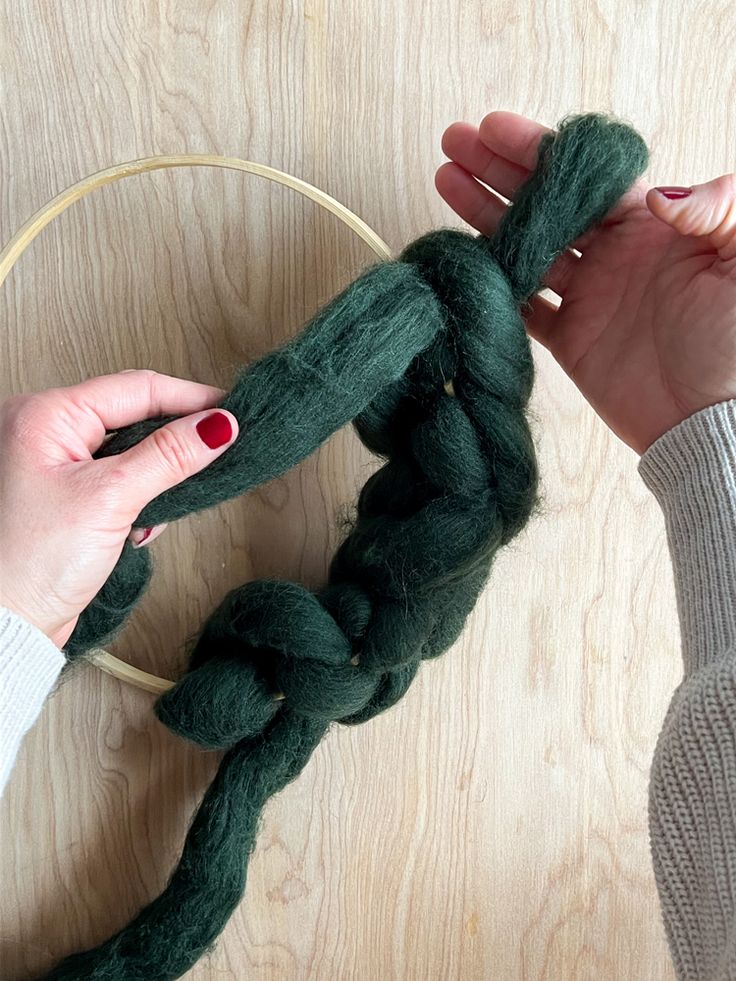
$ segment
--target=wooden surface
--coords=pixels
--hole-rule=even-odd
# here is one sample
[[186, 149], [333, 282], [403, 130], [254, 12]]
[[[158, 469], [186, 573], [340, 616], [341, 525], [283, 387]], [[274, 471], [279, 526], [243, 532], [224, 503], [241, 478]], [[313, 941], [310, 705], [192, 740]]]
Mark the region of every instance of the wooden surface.
[[[421, 673], [403, 703], [363, 727], [335, 729], [298, 780], [267, 806], [244, 901], [211, 954], [188, 975], [193, 979], [325, 979], [584, 981], [672, 981], [646, 839], [647, 780], [655, 739], [680, 671], [676, 614], [662, 518], [637, 474], [635, 454], [615, 441], [546, 353], [537, 349], [536, 425], [546, 510], [502, 557], [460, 643]], [[571, 3], [255, 2], [188, 0], [78, 3], [0, 3], [0, 238], [4, 241], [48, 197], [92, 171], [136, 156], [189, 152], [231, 154], [270, 164], [320, 186], [361, 215], [394, 249], [439, 224], [457, 224], [432, 187], [442, 130], [456, 118], [478, 121], [491, 108], [513, 109], [553, 126], [566, 111], [612, 108], [642, 131], [652, 150], [651, 180], [687, 184], [733, 169], [734, 123], [725, 111], [734, 83], [732, 4], [604, 1]], [[295, 334], [307, 317], [360, 271], [370, 252], [334, 219], [285, 189], [240, 174], [180, 171], [153, 174], [106, 189], [61, 217], [22, 259], [1, 294], [0, 396], [74, 382], [95, 374], [141, 365], [227, 387], [237, 367]], [[150, 713], [152, 698], [84, 665], [64, 679], [26, 742], [0, 807], [0, 978], [31, 979], [61, 956], [107, 937], [165, 885], [189, 819], [218, 761], [169, 734]], [[230, 587], [255, 577], [276, 575], [318, 585], [340, 537], [339, 519], [376, 463], [347, 427], [296, 470], [243, 498], [171, 526], [153, 546], [156, 580], [111, 651], [157, 674], [182, 670], [182, 646]]]

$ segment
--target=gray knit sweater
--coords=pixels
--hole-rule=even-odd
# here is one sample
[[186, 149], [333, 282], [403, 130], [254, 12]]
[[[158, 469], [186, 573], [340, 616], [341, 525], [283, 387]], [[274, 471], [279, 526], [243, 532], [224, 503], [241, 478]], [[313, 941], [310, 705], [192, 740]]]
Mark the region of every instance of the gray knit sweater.
[[[638, 472], [663, 509], [674, 572], [682, 638], [683, 678], [673, 695], [656, 747], [651, 771], [649, 811], [651, 850], [666, 933], [679, 981], [736, 981], [736, 634], [736, 403], [736, 399], [700, 411], [662, 436], [642, 455]], [[63, 655], [42, 632], [23, 619], [0, 606], [0, 793], [6, 782], [23, 735], [33, 723], [64, 662]]]
[[642, 456], [638, 470], [664, 512], [675, 583], [682, 640], [683, 678], [674, 692], [656, 746], [649, 784], [650, 843], [666, 932], [679, 979], [691, 981], [736, 981], [736, 666], [736, 399], [700, 411], [660, 437]]

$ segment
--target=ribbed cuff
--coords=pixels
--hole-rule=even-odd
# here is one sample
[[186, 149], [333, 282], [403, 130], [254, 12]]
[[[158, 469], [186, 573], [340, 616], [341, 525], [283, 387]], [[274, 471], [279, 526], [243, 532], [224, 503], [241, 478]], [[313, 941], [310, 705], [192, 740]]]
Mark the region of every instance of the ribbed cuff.
[[736, 653], [736, 400], [729, 400], [700, 410], [658, 438], [641, 457], [638, 467], [640, 475], [659, 503], [663, 511], [673, 568], [681, 633], [685, 676], [727, 652]]
[[0, 795], [3, 790], [13, 766], [22, 738], [35, 721], [65, 662], [64, 654], [41, 630], [14, 612], [0, 605]]

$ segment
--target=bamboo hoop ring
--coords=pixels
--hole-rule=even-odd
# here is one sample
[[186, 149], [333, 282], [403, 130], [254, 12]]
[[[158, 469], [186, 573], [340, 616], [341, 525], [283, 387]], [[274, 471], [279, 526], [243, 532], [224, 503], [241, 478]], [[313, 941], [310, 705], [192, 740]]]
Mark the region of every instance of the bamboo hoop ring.
[[[209, 167], [234, 170], [255, 175], [291, 188], [333, 214], [364, 241], [382, 260], [390, 260], [393, 256], [388, 246], [367, 223], [341, 203], [322, 190], [298, 178], [269, 166], [237, 158], [205, 154], [184, 154], [155, 156], [126, 162], [94, 173], [62, 191], [31, 216], [11, 238], [0, 253], [0, 288], [21, 255], [39, 233], [56, 217], [77, 201], [97, 189], [125, 178], [152, 171], [183, 167]], [[101, 670], [130, 685], [159, 695], [172, 688], [175, 682], [136, 668], [101, 648], [93, 648], [86, 657]], [[283, 700], [284, 694], [274, 695], [275, 700]]]

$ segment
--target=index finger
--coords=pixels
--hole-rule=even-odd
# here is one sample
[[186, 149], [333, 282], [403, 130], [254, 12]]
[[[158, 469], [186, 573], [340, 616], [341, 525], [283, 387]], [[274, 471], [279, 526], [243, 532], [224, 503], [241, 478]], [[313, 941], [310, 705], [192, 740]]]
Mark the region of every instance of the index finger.
[[[224, 389], [160, 373], [150, 369], [130, 369], [121, 372], [93, 377], [75, 385], [57, 389], [90, 421], [99, 420], [105, 430], [112, 431], [141, 420], [161, 415], [185, 415], [215, 406], [222, 400], [226, 393]], [[99, 437], [99, 431], [90, 435]]]
[[[493, 153], [503, 157], [513, 165], [527, 172], [526, 177], [537, 168], [539, 147], [543, 136], [556, 132], [531, 119], [511, 111], [499, 110], [487, 114], [480, 123], [478, 133], [481, 143]], [[640, 177], [621, 197], [600, 222], [585, 232], [571, 244], [571, 248], [583, 253], [595, 241], [601, 228], [617, 222], [634, 207], [645, 209], [644, 198], [648, 188], [647, 182]], [[508, 186], [509, 194], [501, 188], [501, 193], [513, 200], [514, 193], [524, 181], [520, 179], [514, 186]]]
[[481, 140], [488, 148], [512, 162], [530, 171], [536, 168], [538, 161], [538, 149], [541, 138], [552, 130], [533, 120], [511, 111], [498, 110], [487, 114], [479, 124], [479, 135]]

